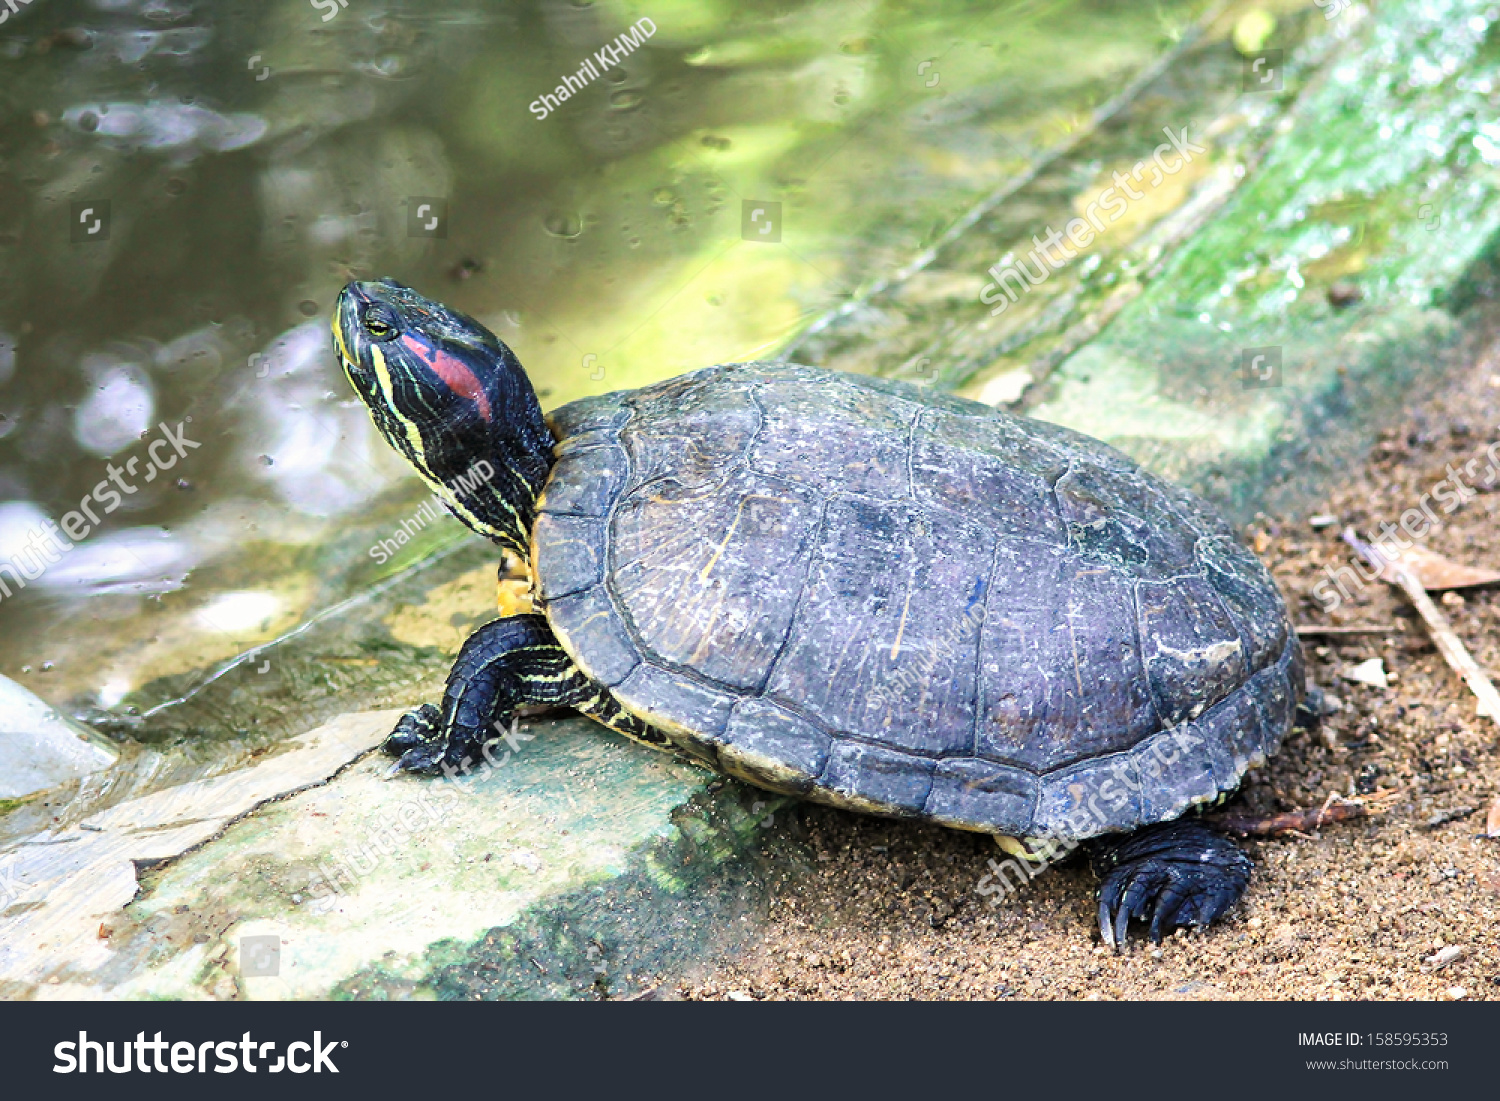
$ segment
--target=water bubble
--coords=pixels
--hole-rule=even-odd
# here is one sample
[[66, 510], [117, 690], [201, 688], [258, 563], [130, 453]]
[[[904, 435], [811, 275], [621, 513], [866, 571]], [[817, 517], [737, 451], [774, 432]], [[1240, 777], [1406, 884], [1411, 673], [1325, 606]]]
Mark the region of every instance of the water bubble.
[[582, 220], [576, 213], [552, 212], [544, 218], [544, 229], [549, 235], [560, 238], [571, 239], [577, 238], [582, 233]]
[[300, 302], [298, 306], [299, 311], [305, 316], [312, 317], [318, 313], [318, 306], [315, 301], [308, 299]]
[[612, 109], [624, 111], [635, 108], [642, 102], [643, 98], [639, 92], [629, 89], [622, 89], [611, 94], [609, 102]]
[[675, 197], [674, 193], [669, 188], [663, 187], [656, 190], [653, 195], [653, 202], [659, 205], [669, 205], [674, 201]]
[[105, 366], [101, 363], [91, 373], [95, 374], [94, 388], [74, 410], [74, 437], [82, 448], [100, 456], [113, 455], [136, 440], [149, 426], [155, 409], [153, 388], [148, 376], [136, 364], [122, 363]]
[[380, 76], [393, 79], [401, 76], [407, 70], [407, 62], [402, 56], [392, 54], [384, 56], [371, 63], [368, 67], [368, 71]]

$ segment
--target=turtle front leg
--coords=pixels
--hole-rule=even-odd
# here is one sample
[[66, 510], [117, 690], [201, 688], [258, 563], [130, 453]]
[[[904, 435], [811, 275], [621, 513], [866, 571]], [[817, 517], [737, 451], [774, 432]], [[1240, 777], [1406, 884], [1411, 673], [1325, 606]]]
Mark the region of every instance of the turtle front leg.
[[487, 744], [500, 739], [511, 720], [526, 706], [571, 706], [634, 738], [653, 744], [665, 744], [665, 735], [623, 711], [607, 691], [588, 679], [560, 646], [543, 615], [520, 615], [491, 620], [467, 639], [449, 673], [441, 708], [425, 703], [402, 717], [381, 748], [399, 759], [392, 770], [429, 774], [462, 772], [478, 762]]
[[1150, 919], [1149, 938], [1159, 944], [1164, 931], [1188, 925], [1205, 928], [1220, 917], [1245, 893], [1253, 866], [1251, 859], [1232, 841], [1198, 823], [1180, 820], [1144, 828], [1118, 840], [1101, 839], [1091, 845], [1091, 861], [1101, 880], [1098, 917], [1102, 940], [1117, 951], [1124, 949], [1128, 924], [1132, 918]]

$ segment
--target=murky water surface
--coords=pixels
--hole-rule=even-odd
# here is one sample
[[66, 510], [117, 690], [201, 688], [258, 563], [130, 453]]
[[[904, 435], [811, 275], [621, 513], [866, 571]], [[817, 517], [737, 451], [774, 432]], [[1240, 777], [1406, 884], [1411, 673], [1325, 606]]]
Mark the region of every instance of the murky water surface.
[[285, 0], [254, 4], [148, 0], [30, 0], [0, 23], [0, 555], [0, 582], [0, 670], [71, 710], [150, 708], [215, 664], [289, 630], [465, 535], [448, 517], [394, 539], [422, 495], [371, 429], [328, 350], [326, 313], [347, 278], [391, 275], [481, 318], [516, 348], [549, 405], [719, 362], [773, 354], [818, 318], [921, 254], [980, 198], [1029, 171], [1180, 40], [1211, 6], [1202, 0], [926, 3], [645, 0], [641, 3]]

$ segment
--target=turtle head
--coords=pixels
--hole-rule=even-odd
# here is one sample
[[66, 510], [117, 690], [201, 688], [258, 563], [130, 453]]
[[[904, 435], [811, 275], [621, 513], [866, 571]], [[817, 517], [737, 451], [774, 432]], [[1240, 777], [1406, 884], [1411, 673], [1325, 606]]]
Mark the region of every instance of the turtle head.
[[333, 344], [346, 376], [371, 413], [374, 424], [388, 443], [404, 456], [463, 522], [526, 557], [535, 502], [551, 464], [552, 437], [529, 379], [511, 349], [475, 320], [388, 279], [349, 283], [340, 294], [332, 317]]

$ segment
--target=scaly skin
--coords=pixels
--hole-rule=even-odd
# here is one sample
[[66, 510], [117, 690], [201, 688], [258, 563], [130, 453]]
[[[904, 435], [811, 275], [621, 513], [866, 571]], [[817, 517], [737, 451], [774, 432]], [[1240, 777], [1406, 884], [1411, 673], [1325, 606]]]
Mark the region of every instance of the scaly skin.
[[[511, 350], [478, 323], [391, 281], [349, 284], [340, 295], [333, 319], [334, 346], [351, 384], [365, 402], [378, 430], [436, 491], [458, 518], [474, 530], [527, 559], [537, 501], [553, 462], [553, 440], [529, 380]], [[606, 688], [588, 679], [565, 652], [543, 615], [520, 615], [493, 620], [468, 638], [450, 672], [441, 707], [423, 704], [402, 718], [383, 747], [398, 759], [395, 769], [417, 773], [456, 772], [472, 766], [526, 706], [570, 706], [627, 736], [657, 748], [673, 748], [665, 734], [624, 710]], [[1174, 925], [1207, 926], [1244, 893], [1251, 867], [1249, 859], [1227, 840], [1196, 823], [1179, 821], [1140, 830], [1122, 839], [1090, 845], [1101, 879], [1099, 922], [1103, 941], [1120, 950], [1131, 918], [1149, 918], [1152, 940]], [[493, 474], [477, 482], [471, 475], [481, 459]]]
[[402, 718], [382, 749], [398, 758], [397, 769], [417, 773], [464, 772], [480, 760], [485, 745], [499, 739], [522, 708], [529, 706], [570, 706], [627, 736], [656, 748], [671, 748], [664, 734], [624, 711], [609, 694], [584, 676], [557, 642], [543, 615], [521, 615], [492, 620], [469, 637], [450, 671], [441, 709], [425, 703]]

